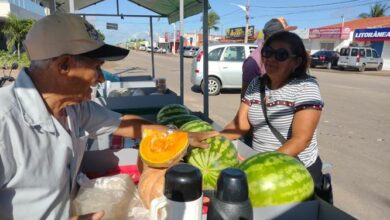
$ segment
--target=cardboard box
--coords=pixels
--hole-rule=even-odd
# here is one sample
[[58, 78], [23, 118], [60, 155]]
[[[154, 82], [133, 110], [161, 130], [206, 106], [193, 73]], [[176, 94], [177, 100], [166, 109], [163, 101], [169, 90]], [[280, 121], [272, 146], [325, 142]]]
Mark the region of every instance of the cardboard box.
[[[295, 203], [284, 205], [264, 207], [262, 208], [254, 208], [254, 219], [258, 220], [269, 219], [287, 220], [296, 219], [323, 220], [349, 220], [356, 219], [339, 209], [325, 202], [318, 198], [314, 200], [301, 203]], [[114, 150], [90, 151], [85, 153], [82, 165], [82, 171], [85, 172], [103, 173], [107, 170], [120, 166], [123, 166], [132, 164], [136, 164], [138, 154], [138, 150], [128, 148], [126, 149]], [[239, 152], [243, 155], [248, 155], [253, 153], [251, 149], [247, 149], [246, 145], [239, 141], [236, 142]], [[202, 217], [206, 220], [207, 216]]]

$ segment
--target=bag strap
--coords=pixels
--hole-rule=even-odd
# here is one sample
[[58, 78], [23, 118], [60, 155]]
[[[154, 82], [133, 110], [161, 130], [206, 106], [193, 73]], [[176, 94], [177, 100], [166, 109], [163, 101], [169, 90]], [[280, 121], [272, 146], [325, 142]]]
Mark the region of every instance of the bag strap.
[[260, 76], [260, 101], [262, 108], [263, 113], [267, 124], [269, 127], [271, 131], [279, 141], [282, 145], [283, 144], [287, 141], [279, 131], [275, 129], [269, 121], [267, 114], [265, 94], [265, 86], [267, 81], [266, 76], [262, 76], [261, 78]]

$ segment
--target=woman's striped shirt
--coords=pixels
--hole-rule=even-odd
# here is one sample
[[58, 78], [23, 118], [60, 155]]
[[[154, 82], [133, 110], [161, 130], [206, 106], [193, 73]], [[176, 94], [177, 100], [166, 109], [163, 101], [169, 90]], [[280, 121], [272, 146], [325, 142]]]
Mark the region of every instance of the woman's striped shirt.
[[[266, 86], [265, 92], [267, 112], [267, 115], [271, 124], [287, 139], [291, 138], [292, 130], [292, 122], [295, 112], [309, 108], [312, 109], [322, 110], [324, 103], [321, 97], [319, 86], [316, 79], [313, 77], [309, 76], [302, 79], [295, 78], [291, 80], [284, 86], [275, 90], [271, 90]], [[260, 152], [273, 151], [277, 150], [282, 145], [271, 131], [265, 120], [260, 101], [260, 77], [256, 77], [250, 84], [242, 101], [250, 106], [248, 114], [248, 119], [253, 128], [253, 138], [252, 145], [254, 149]], [[299, 159], [308, 167], [314, 163], [318, 155], [316, 130], [310, 144], [305, 150], [298, 155]]]

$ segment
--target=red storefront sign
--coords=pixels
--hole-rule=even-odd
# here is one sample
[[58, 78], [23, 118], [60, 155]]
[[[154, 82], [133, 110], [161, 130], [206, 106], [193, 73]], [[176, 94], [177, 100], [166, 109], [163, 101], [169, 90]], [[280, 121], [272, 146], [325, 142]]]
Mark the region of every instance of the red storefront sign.
[[341, 28], [313, 28], [309, 30], [309, 39], [348, 39], [351, 31], [350, 28], [343, 28], [339, 27]]
[[168, 42], [168, 32], [165, 32], [164, 34], [164, 38], [165, 42]]

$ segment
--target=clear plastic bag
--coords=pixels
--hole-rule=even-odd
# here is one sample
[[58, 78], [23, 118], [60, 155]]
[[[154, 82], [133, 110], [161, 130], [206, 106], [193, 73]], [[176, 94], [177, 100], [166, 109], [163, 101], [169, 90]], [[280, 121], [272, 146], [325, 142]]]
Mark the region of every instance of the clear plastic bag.
[[80, 188], [78, 193], [71, 205], [72, 207], [71, 216], [82, 215], [99, 211], [104, 209], [105, 213], [103, 219], [108, 220], [127, 220], [133, 202], [135, 205], [138, 196], [137, 190], [133, 182], [127, 174], [120, 174], [112, 176], [98, 178], [90, 180], [84, 174], [79, 174], [78, 181]]

